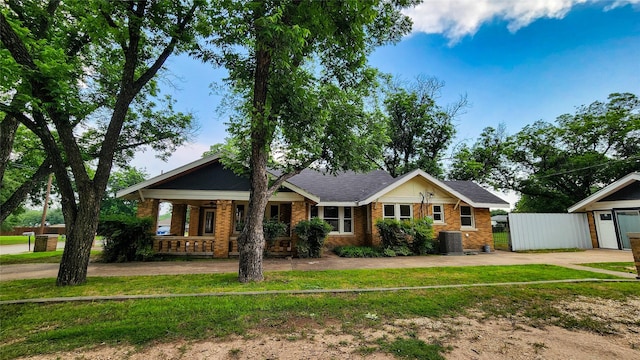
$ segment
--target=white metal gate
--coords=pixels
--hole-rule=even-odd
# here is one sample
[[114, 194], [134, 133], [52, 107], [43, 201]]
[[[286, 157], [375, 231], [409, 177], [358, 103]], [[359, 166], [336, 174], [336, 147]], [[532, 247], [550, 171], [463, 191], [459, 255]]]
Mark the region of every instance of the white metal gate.
[[587, 215], [583, 213], [576, 214], [556, 213], [545, 214], [537, 213], [511, 213], [509, 216], [510, 238], [510, 244], [512, 251], [543, 249], [577, 248], [586, 249], [591, 249], [592, 245], [590, 237]]

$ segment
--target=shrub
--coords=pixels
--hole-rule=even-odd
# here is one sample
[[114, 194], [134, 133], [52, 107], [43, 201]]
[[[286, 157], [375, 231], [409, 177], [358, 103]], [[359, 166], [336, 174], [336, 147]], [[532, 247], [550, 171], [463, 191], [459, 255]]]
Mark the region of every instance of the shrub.
[[352, 258], [373, 258], [383, 256], [380, 249], [367, 246], [339, 246], [334, 249], [334, 251], [337, 255], [341, 257]]
[[387, 219], [376, 221], [376, 227], [378, 228], [382, 241], [383, 252], [385, 256], [405, 256], [414, 254], [418, 255], [422, 255], [435, 252], [436, 247], [433, 239], [432, 222], [430, 218], [425, 217], [421, 219], [414, 219], [401, 222], [393, 219]]
[[299, 222], [294, 229], [299, 238], [297, 245], [298, 256], [302, 258], [312, 257], [313, 258], [320, 258], [325, 239], [333, 227], [324, 220], [316, 218]]
[[265, 247], [265, 253], [268, 248], [273, 246], [276, 239], [277, 238], [286, 234], [287, 224], [278, 221], [276, 220], [271, 219], [263, 221], [263, 231], [265, 239], [267, 242], [267, 247]]
[[150, 259], [154, 256], [153, 247], [153, 235], [152, 231], [153, 221], [151, 218], [139, 218], [128, 216], [118, 215], [120, 216], [109, 216], [99, 220], [97, 235], [103, 236], [104, 245], [101, 257], [102, 261], [110, 262], [145, 261]]

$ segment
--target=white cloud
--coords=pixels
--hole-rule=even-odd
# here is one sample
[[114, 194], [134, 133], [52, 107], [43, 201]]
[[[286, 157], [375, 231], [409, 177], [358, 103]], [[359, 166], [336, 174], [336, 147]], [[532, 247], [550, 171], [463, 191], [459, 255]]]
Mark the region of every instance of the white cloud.
[[613, 1], [601, 0], [424, 0], [424, 2], [416, 7], [405, 11], [407, 15], [411, 17], [414, 23], [414, 32], [422, 32], [430, 34], [443, 34], [453, 44], [465, 36], [475, 34], [484, 23], [499, 20], [506, 21], [509, 31], [514, 32], [541, 18], [554, 18], [561, 19], [576, 5], [588, 2], [593, 3], [601, 3], [606, 6], [603, 10], [608, 10], [629, 4], [636, 5], [640, 4], [640, 0], [617, 0]]

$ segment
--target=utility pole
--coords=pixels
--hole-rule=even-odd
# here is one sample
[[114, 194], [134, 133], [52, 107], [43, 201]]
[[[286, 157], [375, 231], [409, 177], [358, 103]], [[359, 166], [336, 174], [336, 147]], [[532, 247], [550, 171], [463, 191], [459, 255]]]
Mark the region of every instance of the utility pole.
[[48, 204], [50, 196], [51, 187], [52, 183], [53, 173], [49, 175], [47, 187], [46, 191], [46, 195], [44, 204], [42, 218], [41, 220], [39, 233], [41, 236], [44, 232], [44, 228], [47, 214], [48, 207]]

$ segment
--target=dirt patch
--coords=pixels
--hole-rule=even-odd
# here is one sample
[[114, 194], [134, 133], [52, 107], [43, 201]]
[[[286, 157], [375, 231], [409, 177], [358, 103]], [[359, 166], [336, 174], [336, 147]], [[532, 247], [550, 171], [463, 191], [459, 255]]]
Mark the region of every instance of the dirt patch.
[[159, 343], [140, 349], [129, 346], [110, 347], [104, 346], [92, 349], [33, 357], [29, 359], [140, 359], [279, 359], [283, 360], [304, 359], [395, 359], [394, 355], [379, 351], [379, 343], [392, 341], [399, 337], [420, 339], [428, 343], [437, 343], [448, 349], [443, 356], [448, 359], [640, 359], [640, 299], [620, 301], [586, 298], [579, 298], [575, 301], [558, 303], [553, 306], [560, 314], [574, 319], [587, 319], [595, 326], [604, 326], [590, 331], [573, 331], [550, 324], [553, 320], [543, 323], [521, 316], [506, 318], [495, 318], [483, 313], [475, 313], [462, 317], [434, 319], [418, 318], [397, 320], [386, 323], [381, 318], [377, 326], [366, 329], [354, 329], [335, 323], [328, 323], [323, 327], [310, 323], [287, 324], [286, 331], [269, 333], [264, 331], [253, 333], [248, 336], [192, 342], [180, 341], [168, 343]]

